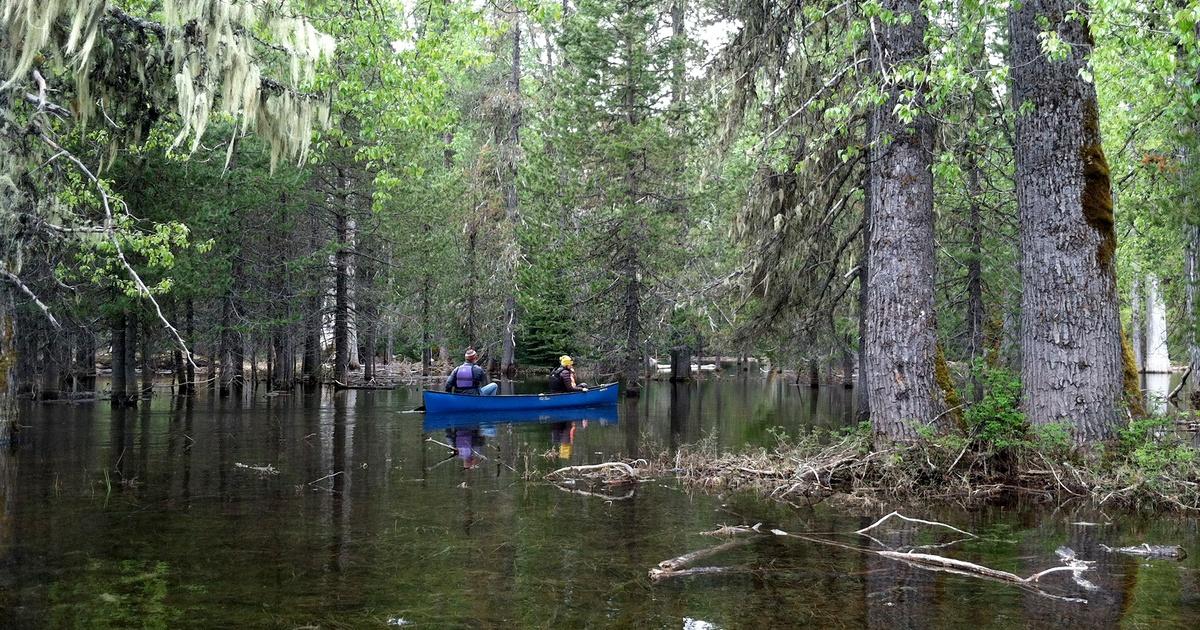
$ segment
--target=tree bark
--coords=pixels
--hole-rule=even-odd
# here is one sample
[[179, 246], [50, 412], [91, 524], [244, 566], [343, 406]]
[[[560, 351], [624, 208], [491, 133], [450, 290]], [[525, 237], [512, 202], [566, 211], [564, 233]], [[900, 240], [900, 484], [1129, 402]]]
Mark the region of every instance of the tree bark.
[[[1010, 12], [1014, 109], [1018, 112], [1016, 123], [1016, 188], [1020, 219], [1023, 287], [1021, 317], [1022, 380], [1026, 415], [1034, 425], [1064, 422], [1073, 427], [1077, 442], [1090, 442], [1110, 438], [1116, 431], [1123, 381], [1123, 360], [1119, 330], [1114, 260], [1116, 246], [1109, 172], [1101, 144], [1095, 86], [1081, 77], [1093, 44], [1087, 19], [1087, 3], [1067, 0], [1027, 0]], [[1062, 59], [1049, 59], [1042, 49], [1042, 33], [1053, 30], [1069, 48]]]
[[935, 268], [932, 163], [932, 120], [921, 110], [910, 124], [901, 120], [895, 110], [902, 91], [911, 90], [917, 94], [914, 106], [923, 110], [925, 86], [897, 79], [896, 74], [909, 64], [921, 64], [928, 54], [923, 40], [927, 22], [919, 0], [887, 0], [883, 6], [898, 16], [911, 17], [911, 22], [875, 23], [878, 34], [872, 41], [872, 57], [885, 76], [887, 101], [873, 110], [869, 192], [871, 209], [867, 311], [867, 383], [871, 420], [877, 443], [917, 440], [919, 426], [935, 421], [946, 408], [934, 374], [937, 335], [934, 313], [934, 278]]

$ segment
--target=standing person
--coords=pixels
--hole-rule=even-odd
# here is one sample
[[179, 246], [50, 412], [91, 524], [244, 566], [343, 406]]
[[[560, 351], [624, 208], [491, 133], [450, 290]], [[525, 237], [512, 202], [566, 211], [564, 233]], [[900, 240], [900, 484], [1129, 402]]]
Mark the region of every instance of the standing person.
[[485, 371], [479, 366], [475, 364], [480, 355], [472, 348], [468, 348], [465, 354], [465, 362], [451, 371], [445, 382], [445, 392], [475, 395], [493, 395], [498, 387], [494, 384], [484, 384], [487, 377]]
[[560, 366], [551, 373], [549, 380], [550, 393], [561, 393], [581, 391], [588, 391], [586, 384], [576, 383], [575, 372], [573, 366], [573, 359], [568, 355], [562, 355], [560, 358]]

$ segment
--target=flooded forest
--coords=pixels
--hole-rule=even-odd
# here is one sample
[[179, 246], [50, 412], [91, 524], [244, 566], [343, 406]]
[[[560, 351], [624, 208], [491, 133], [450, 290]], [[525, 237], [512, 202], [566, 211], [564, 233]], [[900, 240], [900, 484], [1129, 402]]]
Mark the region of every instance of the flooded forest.
[[1200, 0], [0, 0], [0, 628], [644, 627], [649, 628], [1193, 628], [1200, 624], [1200, 356]]

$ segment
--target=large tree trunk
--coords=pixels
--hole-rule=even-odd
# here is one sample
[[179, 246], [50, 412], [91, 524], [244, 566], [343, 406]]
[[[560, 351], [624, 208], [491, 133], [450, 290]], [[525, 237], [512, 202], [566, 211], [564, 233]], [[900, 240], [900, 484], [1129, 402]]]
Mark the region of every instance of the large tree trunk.
[[[1081, 77], [1092, 47], [1085, 3], [1066, 0], [1025, 0], [1010, 15], [1014, 109], [1018, 112], [1016, 123], [1016, 187], [1020, 218], [1023, 287], [1021, 317], [1022, 377], [1027, 417], [1036, 425], [1065, 422], [1073, 426], [1077, 441], [1088, 442], [1110, 438], [1116, 430], [1123, 383], [1123, 359], [1120, 339], [1114, 263], [1116, 245], [1109, 171], [1101, 144], [1095, 85]], [[1064, 60], [1049, 60], [1042, 50], [1042, 33], [1055, 31], [1067, 46]]]
[[904, 123], [894, 111], [902, 91], [911, 90], [918, 94], [916, 107], [924, 108], [923, 85], [896, 80], [896, 73], [906, 64], [919, 64], [928, 55], [923, 40], [927, 22], [919, 0], [887, 0], [883, 7], [902, 17], [911, 17], [911, 22], [875, 23], [879, 36], [872, 39], [872, 58], [886, 73], [888, 100], [872, 112], [873, 143], [870, 170], [871, 237], [868, 258], [867, 332], [867, 380], [871, 420], [877, 443], [917, 440], [919, 426], [933, 421], [944, 412], [944, 400], [934, 374], [937, 337], [934, 309], [934, 278], [935, 266], [932, 164], [932, 124], [928, 115], [920, 112], [912, 123]]
[[512, 12], [512, 42], [510, 75], [508, 83], [509, 103], [506, 138], [504, 142], [505, 170], [504, 192], [506, 207], [506, 219], [509, 225], [512, 244], [506, 271], [510, 275], [505, 280], [509, 292], [505, 300], [503, 343], [501, 357], [501, 373], [509, 378], [515, 375], [516, 334], [518, 318], [516, 292], [516, 273], [520, 254], [517, 233], [519, 222], [519, 204], [516, 185], [520, 150], [520, 131], [522, 116], [520, 85], [522, 68], [521, 59], [521, 45], [520, 12], [514, 5]]

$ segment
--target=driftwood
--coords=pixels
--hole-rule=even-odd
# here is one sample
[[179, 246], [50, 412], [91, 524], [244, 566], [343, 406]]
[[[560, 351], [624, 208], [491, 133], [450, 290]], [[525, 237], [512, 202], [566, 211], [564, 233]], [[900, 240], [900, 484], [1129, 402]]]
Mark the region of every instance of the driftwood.
[[1109, 553], [1119, 553], [1151, 558], [1167, 558], [1171, 559], [1182, 560], [1186, 558], [1187, 554], [1183, 547], [1175, 545], [1151, 545], [1144, 543], [1142, 545], [1114, 548], [1103, 545], [1099, 545], [1102, 550]]

